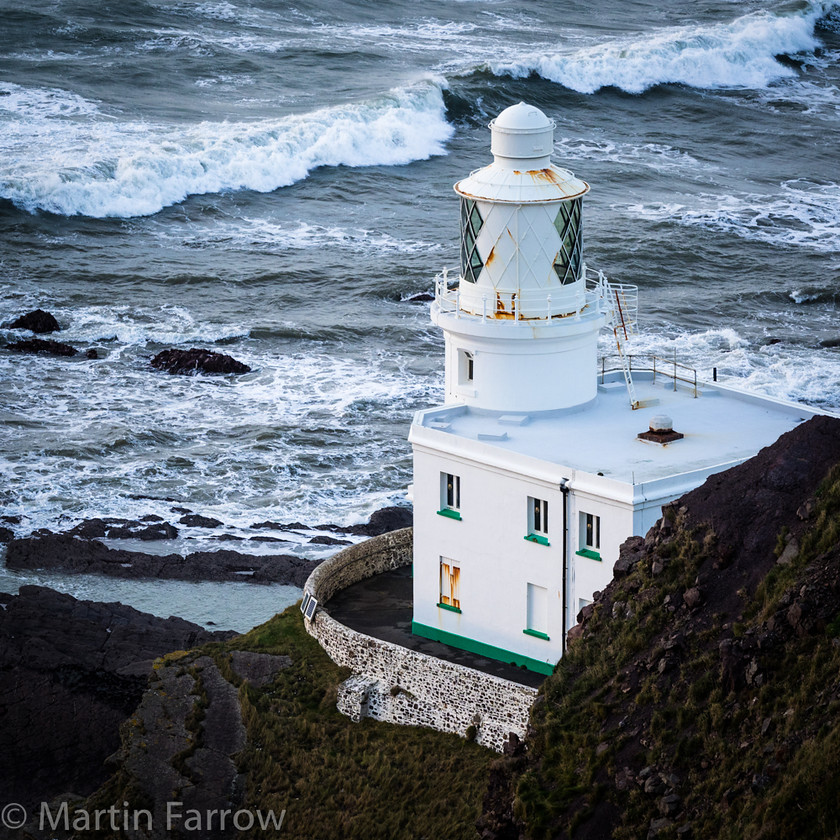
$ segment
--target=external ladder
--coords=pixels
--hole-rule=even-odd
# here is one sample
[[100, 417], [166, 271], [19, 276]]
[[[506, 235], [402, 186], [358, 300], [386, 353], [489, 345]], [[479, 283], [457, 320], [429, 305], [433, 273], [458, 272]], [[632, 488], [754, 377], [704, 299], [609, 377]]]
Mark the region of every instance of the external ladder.
[[635, 323], [635, 302], [637, 298], [637, 287], [620, 284], [611, 283], [600, 269], [598, 273], [597, 290], [603, 312], [606, 318], [606, 327], [613, 332], [624, 378], [627, 388], [631, 407], [634, 411], [641, 406], [636, 394], [629, 362], [625, 349], [625, 344], [632, 334]]

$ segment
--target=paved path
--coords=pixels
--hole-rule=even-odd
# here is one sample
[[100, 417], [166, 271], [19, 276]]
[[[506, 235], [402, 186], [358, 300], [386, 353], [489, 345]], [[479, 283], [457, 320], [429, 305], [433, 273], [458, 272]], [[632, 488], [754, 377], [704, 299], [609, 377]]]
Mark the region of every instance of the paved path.
[[493, 660], [411, 634], [411, 621], [413, 608], [411, 566], [406, 566], [396, 570], [380, 574], [355, 584], [339, 592], [326, 604], [325, 609], [339, 622], [359, 632], [446, 660], [526, 685], [536, 687], [544, 681], [544, 676], [519, 667]]

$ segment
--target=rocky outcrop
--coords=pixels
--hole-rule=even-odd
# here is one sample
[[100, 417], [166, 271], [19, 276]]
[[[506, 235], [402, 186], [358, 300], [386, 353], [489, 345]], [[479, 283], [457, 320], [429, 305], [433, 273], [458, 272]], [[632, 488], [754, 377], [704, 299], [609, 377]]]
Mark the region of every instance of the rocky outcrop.
[[170, 349], [160, 352], [150, 362], [152, 367], [173, 374], [192, 375], [200, 372], [214, 374], [240, 374], [250, 372], [251, 368], [228, 355], [204, 349], [192, 348], [188, 350]]
[[97, 540], [86, 540], [67, 534], [54, 534], [46, 530], [30, 537], [11, 540], [7, 546], [6, 565], [13, 569], [43, 569], [102, 574], [114, 577], [172, 579], [191, 581], [246, 581], [258, 583], [280, 583], [302, 586], [314, 566], [312, 562], [292, 555], [249, 555], [229, 550], [193, 552], [185, 556], [179, 554], [155, 555], [140, 552], [109, 548]]
[[154, 659], [170, 651], [190, 648], [210, 641], [231, 638], [235, 633], [212, 633], [179, 618], [161, 619], [120, 604], [102, 604], [79, 600], [43, 587], [23, 586], [17, 596], [7, 596], [0, 613], [0, 722], [0, 802], [18, 802], [26, 806], [69, 792], [87, 796], [113, 772], [103, 762], [120, 746], [119, 725], [133, 712], [142, 697]]
[[12, 329], [22, 329], [29, 330], [37, 334], [49, 333], [60, 330], [60, 326], [54, 316], [50, 313], [39, 308], [16, 318], [9, 326]]
[[526, 758], [495, 767], [480, 825], [484, 839], [540, 835], [560, 838], [643, 837], [735, 836], [816, 837], [814, 827], [838, 823], [840, 811], [836, 796], [804, 796], [814, 778], [836, 778], [835, 744], [840, 742], [840, 694], [835, 677], [840, 661], [840, 420], [819, 416], [798, 427], [742, 465], [716, 476], [663, 510], [663, 517], [644, 538], [632, 537], [621, 548], [613, 582], [580, 613], [561, 667], [547, 680], [532, 711]]
[[77, 352], [75, 348], [67, 344], [51, 340], [40, 339], [32, 338], [18, 341], [6, 344], [6, 349], [11, 351], [64, 357], [74, 356]]

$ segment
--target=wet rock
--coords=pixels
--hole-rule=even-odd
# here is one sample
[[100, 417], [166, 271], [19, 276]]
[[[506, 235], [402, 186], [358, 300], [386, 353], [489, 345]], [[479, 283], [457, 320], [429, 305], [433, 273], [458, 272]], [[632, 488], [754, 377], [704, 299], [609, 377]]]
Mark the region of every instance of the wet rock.
[[0, 544], [4, 544], [10, 542], [14, 537], [14, 533], [11, 529], [4, 526], [0, 526]]
[[178, 534], [177, 528], [157, 517], [144, 517], [138, 521], [133, 521], [120, 518], [106, 519], [94, 518], [83, 521], [67, 532], [68, 535], [79, 537], [85, 540], [104, 538], [113, 539], [139, 539], [145, 541], [168, 540], [176, 538]]
[[8, 326], [12, 329], [22, 329], [29, 330], [37, 334], [42, 334], [61, 330], [60, 327], [54, 316], [50, 313], [40, 309], [35, 310], [20, 316]]
[[372, 514], [367, 524], [352, 527], [347, 529], [348, 533], [367, 536], [377, 536], [392, 531], [410, 527], [413, 523], [413, 514], [411, 508], [392, 506], [378, 510]]
[[240, 374], [250, 372], [251, 368], [228, 355], [200, 348], [192, 348], [188, 350], [170, 349], [160, 352], [151, 361], [152, 367], [173, 374], [180, 374], [191, 375], [199, 372], [215, 374]]
[[178, 554], [156, 555], [107, 547], [99, 541], [80, 539], [69, 534], [54, 534], [48, 531], [23, 538], [10, 540], [7, 548], [6, 563], [10, 569], [60, 569], [65, 571], [101, 574], [113, 577], [137, 579], [151, 578], [193, 581], [242, 581], [266, 583], [280, 583], [301, 586], [317, 563], [291, 555], [250, 555], [228, 550], [192, 553], [185, 556]]
[[353, 544], [350, 541], [325, 535], [319, 535], [311, 538], [309, 541], [310, 544], [315, 544], [333, 546], [344, 546]]
[[410, 296], [404, 300], [408, 302], [430, 302], [435, 300], [434, 294], [427, 292], [421, 292]]
[[211, 528], [219, 527], [223, 525], [221, 521], [211, 517], [208, 517], [197, 514], [185, 514], [179, 519], [179, 523], [188, 527]]
[[20, 352], [67, 357], [76, 355], [77, 352], [75, 348], [67, 344], [51, 340], [39, 339], [27, 339], [7, 344], [6, 349], [16, 352]]

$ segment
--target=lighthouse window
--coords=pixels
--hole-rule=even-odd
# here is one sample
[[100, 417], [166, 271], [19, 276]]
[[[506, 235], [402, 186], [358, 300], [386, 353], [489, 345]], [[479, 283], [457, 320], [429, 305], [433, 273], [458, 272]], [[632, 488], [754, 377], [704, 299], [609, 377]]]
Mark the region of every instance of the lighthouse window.
[[475, 283], [483, 267], [483, 262], [477, 248], [477, 238], [483, 224], [481, 216], [475, 201], [461, 198], [461, 266], [463, 279]]
[[438, 606], [460, 612], [460, 565], [455, 561], [441, 556], [440, 561], [440, 599]]
[[460, 476], [446, 473], [440, 473], [440, 507], [439, 514], [451, 518], [460, 520]]
[[465, 385], [473, 382], [474, 376], [474, 358], [473, 354], [465, 350], [458, 350], [459, 384]]
[[579, 548], [577, 554], [599, 560], [601, 559], [600, 552], [600, 517], [589, 513], [580, 512], [580, 521]]
[[563, 286], [574, 282], [579, 278], [582, 259], [582, 237], [581, 214], [582, 204], [580, 198], [575, 200], [562, 202], [554, 224], [560, 237], [560, 247], [554, 262], [554, 269]]
[[528, 534], [525, 538], [531, 541], [540, 543], [544, 545], [548, 545], [548, 502], [534, 497], [528, 497]]

